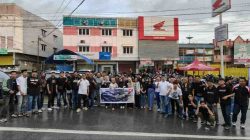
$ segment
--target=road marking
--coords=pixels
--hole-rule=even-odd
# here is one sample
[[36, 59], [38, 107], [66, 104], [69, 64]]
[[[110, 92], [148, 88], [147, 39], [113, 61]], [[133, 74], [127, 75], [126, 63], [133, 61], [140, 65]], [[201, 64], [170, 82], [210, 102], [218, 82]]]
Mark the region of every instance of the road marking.
[[151, 137], [158, 138], [156, 137], [163, 138], [182, 138], [209, 139], [214, 139], [218, 140], [222, 139], [233, 140], [250, 140], [250, 137], [244, 137], [226, 136], [218, 136], [200, 135], [195, 135], [177, 134], [159, 133], [153, 133], [135, 132], [126, 132], [108, 131], [94, 131], [76, 130], [72, 130], [58, 129], [54, 129], [36, 128], [32, 128], [14, 127], [0, 127], [0, 131], [7, 131], [12, 132], [10, 131], [19, 132], [27, 132], [46, 133], [51, 133], [66, 134], [70, 134], [89, 135], [96, 135], [115, 136], [121, 136], [144, 137]]

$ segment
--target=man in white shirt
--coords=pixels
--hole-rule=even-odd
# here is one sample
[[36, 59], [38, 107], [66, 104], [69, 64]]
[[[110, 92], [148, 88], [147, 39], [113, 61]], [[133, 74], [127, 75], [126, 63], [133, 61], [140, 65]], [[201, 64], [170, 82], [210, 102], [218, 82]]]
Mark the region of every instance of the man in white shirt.
[[27, 113], [27, 99], [28, 101], [27, 92], [27, 74], [28, 76], [27, 70], [22, 70], [21, 73], [22, 73], [21, 76], [16, 79], [17, 84], [18, 88], [18, 91], [16, 95], [17, 95], [18, 105], [17, 109], [18, 113], [18, 117], [21, 117], [25, 115], [25, 116], [29, 117], [29, 115]]
[[84, 108], [84, 110], [88, 110], [87, 105], [88, 107], [88, 103], [89, 87], [90, 83], [89, 82], [86, 78], [86, 74], [83, 74], [81, 79], [80, 79], [78, 83], [79, 87], [78, 92], [78, 107], [77, 112], [80, 112], [81, 110], [81, 100], [83, 100]]
[[167, 82], [165, 77], [162, 77], [162, 81], [160, 82], [159, 83], [157, 87], [159, 88], [159, 92], [161, 105], [161, 113], [166, 115], [164, 116], [167, 117], [168, 117], [170, 102], [170, 100], [168, 96], [172, 89], [172, 86]]

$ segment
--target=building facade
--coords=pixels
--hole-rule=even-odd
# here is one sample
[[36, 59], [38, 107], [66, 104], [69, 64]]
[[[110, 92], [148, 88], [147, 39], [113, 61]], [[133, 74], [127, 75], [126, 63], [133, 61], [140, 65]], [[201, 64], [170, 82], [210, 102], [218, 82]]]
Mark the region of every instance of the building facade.
[[[95, 62], [95, 71], [105, 71], [113, 73], [118, 71], [121, 72], [126, 72], [130, 70], [136, 71], [136, 67], [138, 59], [138, 44], [137, 35], [138, 37], [137, 28], [137, 19], [131, 18], [111, 18], [89, 17], [64, 17], [63, 38], [64, 39], [63, 44], [64, 48], [81, 54], [91, 59]], [[87, 70], [92, 68], [89, 66], [83, 61], [78, 61], [77, 68], [79, 70]], [[111, 58], [108, 60], [104, 60], [100, 59], [100, 52], [107, 52], [111, 54]]]
[[[171, 61], [171, 62], [178, 59], [178, 47], [177, 43], [178, 37], [178, 20], [176, 19], [168, 20], [170, 22], [166, 24], [170, 31], [166, 31], [164, 26], [164, 30], [160, 30], [156, 32], [157, 34], [153, 34], [152, 39], [150, 33], [156, 33], [152, 31], [148, 33], [148, 28], [144, 30], [144, 26], [143, 22], [144, 18], [143, 17], [135, 18], [112, 18], [96, 17], [64, 16], [63, 21], [63, 44], [64, 48], [81, 54], [91, 59], [95, 62], [95, 71], [122, 72], [128, 72], [132, 70], [134, 72], [138, 72], [140, 66], [154, 66], [155, 61], [159, 66], [164, 64], [164, 62]], [[83, 61], [78, 61], [77, 68], [79, 70], [84, 70], [91, 69], [91, 66], [89, 66]], [[111, 54], [111, 58], [107, 60], [102, 59], [100, 56], [103, 52], [107, 52]], [[176, 24], [177, 28], [172, 28]], [[152, 26], [153, 29], [153, 25], [145, 25], [147, 26]], [[162, 20], [160, 17], [158, 20]], [[145, 31], [145, 35], [144, 37], [144, 31]], [[152, 21], [152, 23], [156, 21]]]
[[206, 64], [211, 64], [213, 63], [214, 49], [214, 45], [212, 44], [197, 44], [192, 43], [188, 44], [179, 44], [179, 52], [180, 60], [179, 58], [178, 63], [179, 65], [183, 64], [184, 65], [192, 63], [195, 59], [197, 59], [202, 62]]
[[60, 30], [56, 28], [53, 24], [48, 21], [25, 10], [15, 4], [8, 4], [2, 3], [0, 6], [0, 53], [0, 65], [1, 69], [8, 71], [9, 70], [19, 70], [25, 68], [29, 70], [36, 69], [40, 69], [42, 65], [41, 64], [45, 58], [52, 54], [56, 51], [62, 49], [62, 34]]

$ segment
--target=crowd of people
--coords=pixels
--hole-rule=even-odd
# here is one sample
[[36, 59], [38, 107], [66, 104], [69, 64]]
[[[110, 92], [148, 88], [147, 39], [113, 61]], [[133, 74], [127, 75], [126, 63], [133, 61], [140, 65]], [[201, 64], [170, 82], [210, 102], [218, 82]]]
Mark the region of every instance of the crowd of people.
[[[49, 112], [63, 108], [70, 109], [79, 113], [83, 110], [93, 109], [97, 106], [105, 106], [105, 108], [114, 110], [119, 109], [147, 109], [151, 111], [155, 110], [161, 114], [166, 118], [173, 116], [192, 121], [195, 123], [199, 122], [203, 125], [213, 126], [220, 125], [219, 121], [218, 108], [220, 106], [224, 122], [222, 125], [227, 131], [232, 127], [236, 127], [237, 117], [241, 111], [240, 128], [245, 129], [246, 118], [249, 102], [249, 89], [247, 86], [247, 80], [243, 77], [238, 78], [234, 83], [231, 78], [220, 78], [215, 81], [210, 75], [203, 79], [199, 76], [186, 76], [162, 74], [152, 74], [145, 72], [138, 74], [125, 74], [110, 75], [105, 72], [97, 73], [88, 72], [82, 73], [75, 72], [71, 74], [66, 72], [60, 72], [59, 77], [53, 71], [48, 78], [44, 72], [39, 74], [34, 69], [29, 77], [27, 70], [22, 70], [19, 77], [16, 71], [10, 72], [10, 79], [3, 82], [4, 99], [4, 103], [1, 107], [1, 111], [0, 122], [6, 122], [10, 118], [29, 117], [34, 114], [39, 114], [46, 110]], [[135, 92], [134, 99], [134, 103], [125, 103], [106, 104], [102, 105], [100, 101], [100, 88], [133, 88]], [[48, 97], [47, 109], [44, 107], [44, 96]]]

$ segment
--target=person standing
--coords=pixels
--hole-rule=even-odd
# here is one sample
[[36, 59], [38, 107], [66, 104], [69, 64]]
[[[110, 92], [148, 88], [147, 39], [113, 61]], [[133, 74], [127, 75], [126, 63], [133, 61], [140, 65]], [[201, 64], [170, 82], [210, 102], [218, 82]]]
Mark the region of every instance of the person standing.
[[[116, 82], [115, 78], [111, 78], [111, 82], [109, 86], [110, 90], [114, 91], [116, 87], [117, 88], [118, 88], [118, 84]], [[113, 103], [112, 105], [112, 109], [114, 112], [115, 108], [115, 103]]]
[[83, 100], [83, 104], [84, 110], [88, 110], [88, 104], [89, 88], [90, 84], [88, 80], [86, 78], [86, 74], [82, 74], [82, 78], [79, 80], [78, 85], [79, 86], [78, 93], [78, 107], [77, 111], [78, 113], [80, 112], [82, 107], [81, 106], [81, 100]]
[[89, 102], [89, 109], [91, 109], [94, 105], [94, 99], [96, 95], [95, 96], [96, 90], [96, 88], [97, 84], [95, 78], [93, 77], [93, 73], [88, 73], [87, 80], [88, 80], [90, 84], [89, 89], [89, 98], [88, 96]]
[[9, 115], [13, 118], [16, 118], [17, 117], [15, 107], [15, 101], [16, 93], [18, 92], [16, 80], [17, 75], [16, 71], [11, 71], [10, 75], [10, 79], [9, 79], [5, 82], [3, 84], [3, 89], [5, 93], [6, 91], [6, 97], [7, 95], [9, 100], [6, 100], [7, 105], [8, 104]]
[[61, 106], [61, 97], [63, 98], [64, 106], [64, 108], [67, 108], [66, 92], [66, 84], [67, 80], [65, 76], [64, 72], [60, 72], [59, 78], [57, 78], [57, 86], [56, 90], [57, 96], [57, 107], [60, 108]]
[[78, 74], [77, 71], [75, 71], [72, 78], [72, 97], [73, 107], [72, 105], [73, 110], [76, 110], [77, 108], [78, 103], [77, 105], [78, 99], [78, 88], [79, 90], [78, 86], [78, 82], [80, 79]]
[[[134, 90], [134, 83], [131, 77], [128, 77], [127, 88], [133, 88]], [[128, 108], [132, 109], [134, 107], [134, 103], [128, 103], [127, 106]]]
[[65, 74], [66, 80], [66, 91], [67, 103], [70, 109], [72, 109], [72, 104], [73, 106], [72, 99], [72, 86], [73, 80], [69, 72], [66, 72], [66, 76]]
[[135, 107], [138, 109], [140, 109], [140, 94], [141, 86], [139, 81], [138, 78], [135, 78], [135, 89], [134, 87], [135, 91]]
[[28, 101], [28, 115], [26, 116], [30, 116], [31, 114], [32, 113], [36, 113], [34, 112], [39, 110], [34, 110], [37, 108], [38, 109], [37, 105], [37, 101], [40, 91], [40, 82], [37, 76], [37, 71], [35, 70], [33, 70], [31, 75], [32, 76], [27, 78], [27, 85]]
[[236, 127], [237, 117], [239, 113], [240, 111], [241, 113], [240, 128], [243, 129], [245, 129], [245, 124], [247, 112], [249, 104], [249, 97], [250, 92], [249, 91], [249, 87], [246, 86], [246, 79], [243, 77], [242, 76], [239, 80], [239, 85], [237, 85], [233, 88], [233, 92], [235, 96], [234, 103], [233, 115], [232, 119], [232, 123], [233, 127]]
[[97, 106], [100, 106], [100, 89], [103, 82], [103, 76], [102, 78], [101, 73], [97, 73], [95, 78], [96, 84], [95, 94], [96, 96]]
[[41, 111], [45, 109], [43, 107], [44, 101], [44, 95], [46, 94], [47, 82], [45, 78], [46, 78], [46, 77], [45, 73], [42, 73], [39, 82], [40, 80], [39, 86], [40, 84], [40, 92], [38, 96], [38, 112], [41, 113], [43, 112]]
[[182, 118], [182, 108], [183, 106], [182, 93], [181, 89], [178, 86], [178, 81], [176, 80], [174, 81], [173, 82], [173, 89], [172, 89], [170, 94], [169, 97], [171, 102], [172, 110], [172, 114], [176, 113], [175, 112], [175, 108], [176, 109], [179, 117]]
[[162, 77], [162, 81], [158, 84], [158, 86], [160, 90], [161, 107], [161, 113], [165, 115], [165, 117], [168, 117], [169, 114], [170, 98], [168, 97], [172, 89], [171, 85], [167, 82], [165, 77]]
[[52, 108], [54, 108], [54, 101], [56, 96], [57, 82], [55, 75], [55, 72], [52, 72], [51, 75], [51, 77], [47, 79], [47, 83], [48, 99], [48, 111], [52, 111]]
[[155, 94], [157, 105], [157, 111], [160, 112], [160, 94], [159, 96], [160, 91], [159, 87], [156, 86], [158, 85], [160, 81], [160, 77], [158, 76], [156, 77], [155, 86]]
[[147, 86], [148, 101], [148, 105], [149, 111], [152, 111], [154, 103], [155, 88], [155, 83], [154, 85], [153, 79], [149, 78], [149, 80]]
[[27, 113], [27, 103], [28, 99], [27, 94], [27, 76], [28, 74], [26, 69], [21, 71], [21, 76], [16, 79], [16, 81], [18, 89], [17, 95], [18, 105], [17, 109], [18, 113], [18, 117], [26, 116], [29, 117], [29, 115]]
[[190, 85], [188, 81], [188, 78], [186, 77], [184, 77], [181, 84], [180, 84], [183, 96], [183, 105], [184, 115], [185, 113], [184, 117], [187, 117], [185, 111], [186, 113], [186, 110], [188, 106], [189, 98], [188, 97], [190, 94]]
[[220, 77], [218, 84], [220, 85], [217, 88], [217, 90], [219, 98], [222, 114], [225, 122], [225, 124], [223, 124], [224, 128], [227, 130], [229, 130], [231, 126], [230, 112], [231, 108], [231, 96], [233, 96], [232, 91], [230, 88], [225, 85], [225, 80], [221, 78]]

